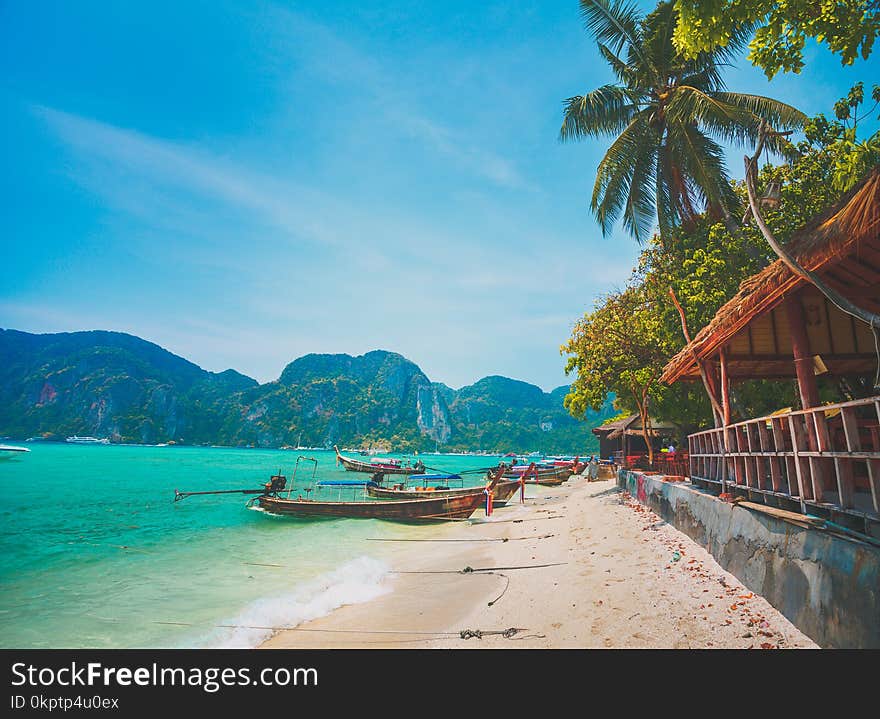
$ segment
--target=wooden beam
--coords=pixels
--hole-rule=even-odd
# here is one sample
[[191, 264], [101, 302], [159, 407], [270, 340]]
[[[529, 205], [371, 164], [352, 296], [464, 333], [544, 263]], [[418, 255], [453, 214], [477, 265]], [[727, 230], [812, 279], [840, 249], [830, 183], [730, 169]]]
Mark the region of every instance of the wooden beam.
[[[728, 354], [728, 362], [772, 362], [776, 361], [791, 362], [793, 355], [781, 354], [756, 354], [752, 355], [734, 354]], [[830, 361], [847, 361], [854, 360], [874, 362], [876, 359], [876, 354], [865, 352], [858, 353], [822, 353], [823, 360]]]
[[807, 409], [819, 405], [818, 387], [813, 369], [813, 362], [803, 309], [799, 294], [795, 294], [785, 302], [786, 311], [792, 343], [793, 355], [802, 408]]
[[731, 421], [730, 396], [730, 380], [728, 372], [727, 357], [726, 351], [723, 347], [719, 355], [720, 359], [721, 389], [723, 420], [723, 425], [726, 426], [730, 425]]
[[829, 273], [825, 278], [829, 285], [833, 286], [842, 293], [854, 299], [878, 299], [878, 289], [877, 284], [872, 284], [860, 286], [856, 286], [843, 280], [838, 278], [835, 274]]
[[779, 347], [779, 343], [777, 331], [776, 316], [776, 310], [775, 308], [769, 312], [772, 330], [773, 342], [774, 348], [774, 352], [778, 354], [780, 351]]
[[830, 303], [827, 299], [823, 297], [823, 302], [825, 314], [826, 324], [830, 352], [833, 356], [835, 352], [835, 346], [829, 307]]

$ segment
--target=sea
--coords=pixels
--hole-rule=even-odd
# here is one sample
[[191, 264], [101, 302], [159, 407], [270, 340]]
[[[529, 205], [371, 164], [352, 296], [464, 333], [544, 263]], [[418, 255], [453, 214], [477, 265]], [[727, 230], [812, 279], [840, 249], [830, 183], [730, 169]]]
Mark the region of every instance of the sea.
[[[279, 517], [246, 507], [248, 496], [237, 494], [194, 496], [174, 502], [175, 491], [258, 488], [277, 472], [294, 481], [292, 496], [353, 501], [365, 498], [362, 487], [316, 487], [317, 482], [364, 478], [337, 465], [334, 452], [169, 446], [83, 445], [35, 442], [25, 445], [32, 451], [0, 460], [0, 645], [4, 648], [156, 648], [257, 646], [279, 627], [290, 627], [326, 614], [343, 605], [367, 601], [388, 591], [390, 543], [369, 540], [428, 537], [437, 527], [360, 519], [303, 520]], [[500, 458], [480, 455], [391, 455], [384, 455], [423, 462], [430, 468], [451, 472], [495, 466]], [[480, 474], [472, 474], [467, 484], [479, 484]], [[314, 458], [317, 464], [300, 459], [299, 455]]]

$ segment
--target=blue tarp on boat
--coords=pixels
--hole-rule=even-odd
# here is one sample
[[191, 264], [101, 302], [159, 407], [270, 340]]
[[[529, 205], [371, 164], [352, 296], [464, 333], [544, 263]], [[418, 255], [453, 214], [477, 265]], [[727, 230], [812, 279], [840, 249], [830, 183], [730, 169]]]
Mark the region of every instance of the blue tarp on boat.
[[326, 481], [317, 482], [317, 486], [363, 486], [371, 480], [364, 479], [366, 480], [348, 480]]

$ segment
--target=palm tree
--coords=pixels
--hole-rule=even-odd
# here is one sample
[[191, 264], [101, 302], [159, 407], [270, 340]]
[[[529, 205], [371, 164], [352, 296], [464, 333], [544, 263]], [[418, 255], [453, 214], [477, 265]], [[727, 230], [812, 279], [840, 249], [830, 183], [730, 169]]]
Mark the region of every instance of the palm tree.
[[[566, 100], [560, 138], [566, 140], [607, 135], [616, 137], [600, 163], [590, 205], [605, 235], [621, 217], [624, 226], [640, 243], [650, 234], [656, 220], [662, 237], [676, 224], [689, 222], [704, 211], [732, 225], [739, 203], [728, 177], [719, 140], [739, 144], [756, 142], [761, 128], [767, 124], [779, 130], [800, 126], [806, 117], [794, 107], [763, 96], [726, 92], [719, 70], [741, 49], [751, 34], [751, 27], [740, 27], [728, 45], [687, 61], [675, 49], [672, 38], [678, 15], [670, 2], [663, 2], [647, 17], [626, 0], [579, 0], [586, 28], [596, 39], [600, 53], [613, 70], [618, 82]], [[769, 149], [781, 153], [788, 144], [780, 137], [773, 137]]]

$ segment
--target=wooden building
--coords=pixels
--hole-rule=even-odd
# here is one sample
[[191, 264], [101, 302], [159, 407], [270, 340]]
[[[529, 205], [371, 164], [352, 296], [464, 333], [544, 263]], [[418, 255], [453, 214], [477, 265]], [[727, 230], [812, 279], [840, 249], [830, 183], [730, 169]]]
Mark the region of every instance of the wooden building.
[[[592, 433], [599, 438], [600, 446], [600, 458], [607, 459], [613, 456], [618, 464], [625, 465], [625, 456], [647, 455], [647, 447], [644, 440], [644, 435], [641, 420], [638, 414], [633, 414], [593, 428]], [[652, 439], [652, 446], [655, 452], [659, 452], [666, 437], [677, 435], [677, 429], [672, 425], [652, 418], [649, 432]]]
[[[738, 294], [723, 306], [707, 326], [665, 366], [662, 382], [699, 381], [701, 365], [722, 409], [722, 427], [689, 436], [691, 480], [718, 484], [723, 491], [741, 490], [772, 503], [799, 505], [801, 511], [847, 519], [862, 530], [877, 533], [880, 519], [880, 395], [820, 406], [816, 376], [876, 378], [878, 374], [880, 331], [840, 310], [814, 287], [778, 260], [741, 284]], [[786, 247], [802, 267], [815, 273], [854, 304], [880, 314], [880, 166], [833, 207], [793, 236]], [[759, 418], [731, 420], [730, 384], [740, 379], [797, 379], [801, 407]]]

